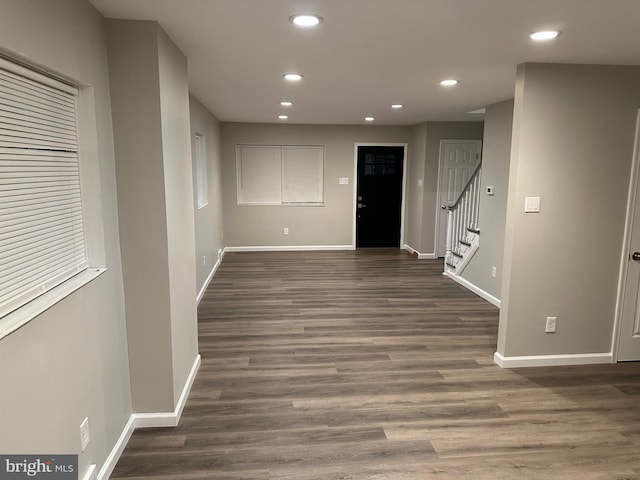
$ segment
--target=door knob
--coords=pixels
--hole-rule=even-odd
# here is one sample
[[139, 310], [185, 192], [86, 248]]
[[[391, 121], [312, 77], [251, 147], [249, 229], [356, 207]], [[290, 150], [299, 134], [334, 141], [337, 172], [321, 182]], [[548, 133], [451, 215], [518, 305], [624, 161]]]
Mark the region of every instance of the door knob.
[[442, 206], [441, 204], [441, 209], [444, 210], [448, 209], [447, 208], [447, 206], [443, 204]]
[[631, 256], [631, 258], [635, 261], [640, 261], [640, 252], [634, 252]]

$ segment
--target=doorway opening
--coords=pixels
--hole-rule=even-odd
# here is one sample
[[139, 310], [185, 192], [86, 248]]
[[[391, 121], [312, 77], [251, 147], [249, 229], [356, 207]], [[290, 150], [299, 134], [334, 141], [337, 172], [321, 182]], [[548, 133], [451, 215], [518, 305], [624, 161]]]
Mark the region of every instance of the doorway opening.
[[401, 248], [403, 240], [405, 178], [404, 174], [406, 161], [406, 144], [356, 144], [356, 150], [355, 227], [355, 248]]

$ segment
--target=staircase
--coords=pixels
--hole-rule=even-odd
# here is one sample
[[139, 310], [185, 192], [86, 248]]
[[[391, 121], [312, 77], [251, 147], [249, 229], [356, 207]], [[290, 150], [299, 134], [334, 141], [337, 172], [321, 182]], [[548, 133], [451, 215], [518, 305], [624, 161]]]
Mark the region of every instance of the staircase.
[[480, 163], [471, 176], [454, 204], [448, 207], [446, 247], [444, 274], [460, 275], [472, 257], [479, 247], [479, 239], [480, 231], [478, 227], [478, 218], [480, 194], [480, 179], [482, 163]]

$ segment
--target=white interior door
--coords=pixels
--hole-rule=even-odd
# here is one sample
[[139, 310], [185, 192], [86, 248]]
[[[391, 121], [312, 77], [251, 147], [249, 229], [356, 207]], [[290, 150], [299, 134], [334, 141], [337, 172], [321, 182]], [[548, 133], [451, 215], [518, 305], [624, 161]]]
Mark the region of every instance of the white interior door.
[[630, 208], [632, 212], [630, 225], [631, 233], [627, 259], [625, 282], [623, 287], [624, 291], [618, 346], [618, 361], [635, 361], [640, 360], [640, 197], [638, 185], [638, 173], [640, 165], [640, 146], [637, 141], [640, 134], [640, 112], [639, 116], [636, 138], [634, 165], [633, 169], [635, 176], [635, 181], [632, 187], [633, 193], [630, 197]]
[[438, 202], [436, 252], [438, 257], [444, 257], [446, 252], [446, 237], [447, 207], [453, 205], [480, 161], [482, 145], [481, 140], [442, 140], [440, 147], [440, 158], [438, 192]]

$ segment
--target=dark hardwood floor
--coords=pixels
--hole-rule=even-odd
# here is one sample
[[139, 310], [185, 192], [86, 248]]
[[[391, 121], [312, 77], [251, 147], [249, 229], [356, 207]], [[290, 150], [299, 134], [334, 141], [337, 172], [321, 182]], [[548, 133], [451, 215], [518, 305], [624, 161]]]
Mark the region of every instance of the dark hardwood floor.
[[360, 250], [353, 252], [228, 253], [199, 307], [201, 367], [178, 428], [140, 430], [135, 433], [111, 478], [135, 480], [256, 479], [264, 480], [403, 479], [640, 479], [640, 363], [610, 365], [503, 370], [493, 364], [499, 310], [442, 275], [442, 262], [421, 260], [396, 250]]

